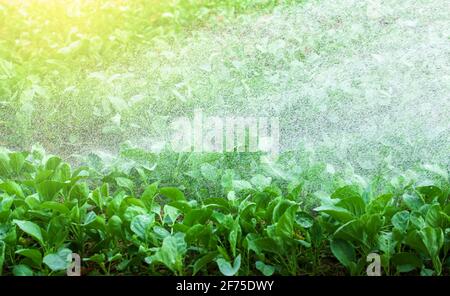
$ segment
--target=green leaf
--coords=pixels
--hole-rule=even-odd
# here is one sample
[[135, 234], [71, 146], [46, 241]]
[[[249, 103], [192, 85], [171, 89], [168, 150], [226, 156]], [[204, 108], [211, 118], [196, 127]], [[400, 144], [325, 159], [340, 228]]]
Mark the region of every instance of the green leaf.
[[166, 187], [160, 189], [160, 194], [164, 195], [166, 197], [171, 199], [175, 201], [184, 201], [186, 200], [184, 195], [182, 191], [175, 187]]
[[96, 213], [94, 212], [88, 212], [85, 217], [83, 224], [83, 226], [86, 226], [96, 221], [97, 217]]
[[115, 215], [108, 220], [108, 224], [107, 225], [110, 232], [115, 235], [120, 237], [122, 234], [122, 220], [119, 216]]
[[[209, 208], [203, 207], [204, 208], [194, 209], [190, 211], [190, 212], [185, 215], [183, 222], [185, 225], [204, 224], [210, 218], [213, 211]], [[215, 212], [213, 213], [217, 213], [219, 212]]]
[[310, 228], [313, 226], [314, 222], [314, 218], [309, 214], [305, 212], [301, 211], [302, 212], [297, 212], [295, 218], [296, 223], [303, 228]]
[[25, 196], [20, 185], [12, 181], [7, 181], [1, 184], [0, 185], [0, 190], [1, 190], [11, 195], [14, 195], [20, 198], [25, 198]]
[[359, 192], [359, 188], [356, 186], [352, 185], [348, 185], [337, 189], [331, 196], [331, 198], [336, 199], [355, 198], [361, 197], [361, 196]]
[[436, 204], [432, 206], [431, 206], [428, 211], [425, 217], [425, 222], [426, 220], [427, 225], [432, 226], [430, 227], [440, 228], [443, 221], [441, 213], [440, 205]]
[[15, 265], [12, 272], [14, 276], [33, 276], [33, 272], [31, 268], [26, 265], [21, 264], [19, 265]]
[[218, 253], [219, 252], [211, 252], [203, 256], [196, 260], [193, 267], [193, 275], [195, 275], [209, 263], [213, 262], [216, 257], [217, 257]]
[[57, 271], [66, 270], [69, 266], [71, 262], [71, 257], [72, 251], [66, 248], [64, 248], [55, 253], [49, 254], [44, 257], [43, 262], [53, 271]]
[[178, 210], [182, 213], [185, 214], [189, 213], [192, 209], [192, 207], [190, 203], [186, 201], [173, 201], [167, 204], [172, 207], [177, 209]]
[[383, 218], [381, 214], [373, 214], [369, 215], [366, 215], [362, 217], [365, 225], [365, 231], [368, 235], [371, 238], [375, 238], [383, 226], [384, 222], [384, 216]]
[[208, 198], [203, 201], [203, 204], [209, 207], [214, 208], [225, 210], [227, 212], [231, 211], [230, 210], [230, 204], [228, 200], [224, 198]]
[[[145, 206], [141, 206], [129, 205], [131, 206], [126, 207], [125, 212], [122, 217], [127, 221], [130, 222], [135, 216], [140, 215], [145, 215], [149, 212], [146, 210], [145, 211]], [[129, 199], [128, 201], [131, 204], [132, 204]]]
[[337, 240], [332, 240], [330, 246], [333, 254], [345, 267], [349, 268], [352, 264], [352, 263], [356, 261], [356, 256], [354, 247], [348, 242], [344, 240], [340, 239], [335, 239]]
[[339, 202], [334, 205], [336, 206], [347, 210], [355, 216], [358, 217], [362, 215], [365, 211], [366, 206], [364, 201], [362, 197], [358, 195], [352, 195], [352, 196], [341, 198]]
[[176, 274], [181, 275], [183, 268], [183, 262], [184, 256], [187, 250], [187, 246], [184, 237], [184, 233], [176, 233], [175, 235], [164, 238], [163, 243], [161, 247], [157, 249], [156, 253], [152, 256], [146, 258], [146, 262], [150, 264], [154, 262], [159, 262], [163, 264]]
[[84, 258], [83, 261], [90, 261], [98, 263], [96, 264], [101, 264], [105, 262], [106, 258], [104, 254], [96, 254], [92, 256], [87, 258]]
[[164, 215], [163, 222], [169, 224], [174, 224], [179, 216], [181, 215], [180, 211], [176, 208], [169, 205], [165, 205], [163, 209]]
[[334, 237], [348, 241], [355, 241], [360, 243], [364, 243], [364, 229], [367, 225], [360, 220], [362, 219], [356, 219], [346, 222], [336, 230], [334, 234]]
[[440, 188], [436, 186], [430, 185], [432, 186], [425, 186], [417, 187], [416, 190], [420, 192], [423, 197], [424, 197], [426, 202], [430, 203], [435, 197], [438, 197], [442, 195], [442, 192]]
[[413, 270], [418, 269], [422, 267], [422, 260], [414, 254], [406, 252], [402, 252], [393, 255], [391, 261], [396, 267], [398, 272], [409, 272]]
[[431, 258], [439, 256], [439, 252], [442, 247], [444, 243], [444, 235], [442, 229], [438, 228], [426, 227], [421, 230], [418, 233], [421, 239], [427, 250], [429, 255]]
[[395, 196], [392, 194], [385, 194], [380, 196], [379, 196], [371, 201], [368, 206], [367, 209], [368, 212], [373, 213], [380, 213], [384, 212], [386, 207], [392, 199]]
[[418, 233], [423, 243], [427, 250], [428, 254], [432, 260], [434, 268], [437, 274], [440, 275], [442, 271], [442, 264], [439, 257], [439, 253], [444, 243], [444, 235], [442, 229], [439, 228], [425, 227]]
[[141, 199], [144, 203], [147, 209], [150, 210], [152, 209], [154, 199], [158, 190], [158, 182], [156, 182], [146, 187], [141, 197]]
[[232, 187], [235, 192], [239, 192], [243, 190], [245, 190], [252, 189], [252, 185], [248, 181], [242, 180], [233, 180], [232, 183]]
[[63, 204], [59, 202], [53, 201], [46, 201], [48, 202], [44, 202], [39, 206], [43, 209], [48, 209], [59, 212], [63, 214], [67, 214], [69, 213], [69, 209]]
[[34, 263], [38, 266], [40, 266], [42, 262], [42, 256], [41, 252], [37, 249], [19, 249], [21, 250], [17, 250], [15, 253], [31, 259], [33, 263]]
[[427, 254], [427, 249], [422, 240], [420, 236], [419, 237], [419, 232], [416, 230], [409, 230], [405, 238], [405, 244], [409, 246], [419, 252]]
[[48, 170], [56, 170], [56, 168], [60, 165], [62, 161], [61, 158], [54, 156], [48, 159], [45, 165], [45, 169]]
[[12, 170], [17, 174], [19, 174], [21, 171], [25, 162], [25, 156], [23, 155], [24, 154], [19, 152], [9, 153], [10, 161], [10, 165]]
[[233, 266], [226, 260], [223, 258], [218, 258], [216, 261], [219, 268], [219, 269], [223, 275], [228, 276], [232, 276], [237, 274], [240, 268], [241, 262], [241, 255], [238, 255], [235, 259], [233, 263]]
[[127, 178], [122, 177], [118, 177], [114, 179], [116, 180], [118, 186], [129, 190], [132, 194], [133, 192], [134, 185], [133, 181]]
[[0, 222], [1, 220], [5, 220], [9, 217], [10, 213], [10, 210], [14, 202], [15, 198], [12, 196], [4, 196], [2, 200], [0, 200]]
[[335, 219], [336, 220], [344, 223], [349, 221], [353, 219], [354, 218], [352, 214], [346, 209], [332, 205], [324, 205], [314, 209], [314, 210], [319, 212], [323, 212], [329, 215]]
[[393, 238], [393, 234], [390, 232], [386, 233], [382, 233], [378, 236], [377, 241], [378, 239], [378, 246], [379, 248], [384, 254], [387, 258], [390, 258], [393, 253], [395, 252], [395, 248], [397, 243]]
[[417, 196], [415, 195], [404, 194], [403, 197], [403, 201], [410, 210], [414, 211], [418, 211], [424, 204], [423, 200]]
[[10, 161], [9, 156], [5, 153], [0, 153], [0, 177], [5, 177], [9, 176], [12, 170], [11, 166], [10, 165]]
[[64, 184], [64, 183], [52, 180], [46, 180], [36, 184], [36, 189], [39, 194], [43, 199], [44, 200], [53, 200], [56, 194], [63, 188]]
[[42, 245], [40, 246], [44, 246], [44, 242], [41, 230], [39, 226], [33, 222], [20, 220], [13, 220], [13, 223], [17, 225], [20, 229], [34, 238]]
[[420, 273], [421, 276], [432, 276], [434, 275], [434, 271], [430, 269], [424, 268], [423, 267]]
[[111, 253], [108, 257], [108, 262], [112, 262], [117, 261], [123, 258], [122, 254], [121, 253], [117, 253], [115, 254], [111, 252]]
[[131, 222], [130, 227], [131, 229], [139, 238], [144, 239], [146, 238], [146, 234], [147, 232], [154, 223], [155, 219], [155, 214], [150, 214], [152, 215], [139, 215], [134, 217]]
[[80, 201], [85, 201], [89, 197], [89, 193], [90, 191], [88, 185], [85, 183], [77, 183], [71, 188], [69, 196], [69, 199], [72, 200], [76, 199]]
[[275, 268], [271, 265], [267, 265], [261, 261], [257, 261], [256, 263], [256, 267], [262, 274], [266, 276], [270, 276], [274, 274]]
[[420, 212], [415, 211], [410, 213], [410, 223], [415, 226], [415, 228], [419, 229], [419, 230], [427, 226], [425, 220]]
[[277, 240], [271, 238], [265, 237], [261, 237], [263, 238], [258, 238], [247, 241], [249, 245], [248, 248], [256, 252], [255, 253], [259, 255], [261, 255], [263, 251], [264, 252], [268, 252], [272, 253], [277, 254], [279, 255], [282, 251], [277, 241]]
[[405, 211], [398, 212], [393, 216], [391, 220], [392, 224], [395, 228], [399, 230], [403, 233], [405, 233], [407, 230], [409, 222], [410, 214], [409, 212], [405, 210]]
[[276, 232], [280, 237], [287, 238], [291, 238], [293, 235], [293, 229], [295, 218], [296, 213], [298, 206], [299, 205], [294, 205], [292, 206], [286, 210], [279, 220], [276, 225]]
[[242, 232], [239, 222], [239, 218], [237, 218], [234, 222], [233, 226], [230, 232], [229, 233], [228, 239], [229, 239], [230, 246], [233, 256], [235, 256], [236, 255], [238, 239], [239, 239], [240, 235]]

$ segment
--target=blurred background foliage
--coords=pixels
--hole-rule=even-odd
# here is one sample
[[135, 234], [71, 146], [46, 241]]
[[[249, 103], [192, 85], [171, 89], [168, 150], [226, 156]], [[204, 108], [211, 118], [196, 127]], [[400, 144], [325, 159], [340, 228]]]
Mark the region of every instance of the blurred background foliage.
[[[297, 2], [290, 1], [262, 0], [258, 1], [246, 0], [180, 0], [176, 1], [140, 0], [123, 1], [55, 0], [36, 0], [16, 1], [0, 1], [0, 145], [12, 148], [29, 148], [33, 143], [40, 142], [50, 151], [64, 153], [64, 149], [73, 150], [72, 145], [82, 146], [89, 142], [96, 141], [105, 134], [100, 127], [111, 119], [100, 116], [92, 116], [94, 103], [98, 103], [100, 99], [95, 85], [86, 87], [83, 81], [90, 72], [94, 76], [113, 65], [125, 65], [142, 50], [157, 47], [157, 42], [169, 43], [199, 27], [213, 27], [221, 24], [241, 13], [269, 10], [282, 2]], [[122, 102], [112, 101], [112, 106], [120, 106]], [[117, 134], [112, 137], [117, 141]]]

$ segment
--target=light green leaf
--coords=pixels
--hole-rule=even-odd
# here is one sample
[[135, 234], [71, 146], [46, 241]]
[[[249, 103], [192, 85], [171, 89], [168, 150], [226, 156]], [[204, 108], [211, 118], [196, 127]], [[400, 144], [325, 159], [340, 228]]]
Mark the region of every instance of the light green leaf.
[[176, 274], [179, 275], [182, 273], [183, 265], [183, 261], [187, 248], [183, 233], [178, 233], [173, 236], [168, 236], [164, 238], [162, 246], [158, 249], [154, 255], [146, 258], [145, 260], [148, 264], [152, 264], [154, 262], [159, 262], [163, 264]]
[[153, 214], [149, 215], [139, 215], [134, 217], [131, 222], [130, 227], [133, 232], [141, 239], [145, 239], [147, 231], [153, 224], [155, 220], [155, 216], [156, 215]]
[[0, 190], [1, 190], [11, 195], [14, 195], [20, 198], [25, 198], [24, 194], [20, 185], [12, 181], [7, 181], [5, 182], [0, 184]]
[[332, 217], [336, 220], [342, 222], [347, 222], [353, 219], [353, 215], [347, 210], [343, 208], [332, 205], [324, 205], [314, 209], [314, 210], [319, 212], [323, 212], [331, 216]]
[[20, 264], [19, 265], [15, 265], [12, 272], [14, 276], [33, 276], [33, 272], [31, 268], [26, 265]]
[[391, 220], [392, 224], [395, 228], [399, 230], [403, 233], [405, 233], [408, 227], [409, 222], [410, 214], [409, 212], [405, 210], [406, 211], [401, 211], [396, 213], [392, 218]]
[[123, 188], [127, 189], [131, 192], [133, 192], [134, 185], [133, 181], [127, 178], [121, 177], [114, 178], [116, 179], [117, 185]]
[[42, 233], [40, 227], [36, 224], [30, 221], [17, 220], [13, 220], [13, 223], [17, 225], [20, 229], [34, 238], [44, 247], [44, 243]]
[[436, 205], [431, 206], [428, 211], [425, 217], [425, 220], [427, 224], [428, 225], [435, 228], [440, 228], [443, 221], [441, 213], [441, 210], [439, 205], [435, 204]]
[[48, 201], [46, 202], [42, 202], [44, 203], [40, 204], [40, 207], [44, 209], [48, 209], [59, 212], [63, 214], [67, 214], [69, 213], [69, 209], [63, 204], [59, 202], [53, 201]]
[[261, 261], [257, 261], [256, 263], [256, 267], [262, 274], [266, 276], [270, 276], [274, 274], [275, 268], [271, 265], [267, 265]]
[[141, 199], [144, 203], [147, 209], [147, 210], [151, 210], [153, 205], [153, 201], [156, 194], [158, 190], [158, 182], [156, 182], [146, 187], [141, 197]]
[[233, 266], [226, 260], [223, 258], [218, 258], [216, 261], [219, 268], [219, 269], [223, 275], [228, 276], [232, 276], [237, 274], [240, 268], [241, 262], [241, 255], [238, 255], [235, 259], [233, 263]]
[[52, 180], [46, 180], [37, 184], [36, 185], [36, 189], [39, 194], [43, 199], [44, 200], [53, 200], [56, 194], [63, 188], [64, 184], [64, 183]]
[[235, 192], [239, 192], [243, 190], [252, 189], [252, 185], [247, 181], [243, 180], [233, 180], [232, 183], [232, 187]]
[[181, 201], [186, 200], [184, 195], [182, 191], [181, 192], [178, 188], [172, 187], [166, 187], [160, 189], [160, 194], [164, 195], [164, 196], [173, 200], [174, 201]]
[[71, 257], [72, 251], [68, 249], [65, 248], [60, 250], [56, 253], [49, 254], [44, 257], [43, 262], [53, 271], [57, 271], [66, 270], [69, 266], [71, 262]]

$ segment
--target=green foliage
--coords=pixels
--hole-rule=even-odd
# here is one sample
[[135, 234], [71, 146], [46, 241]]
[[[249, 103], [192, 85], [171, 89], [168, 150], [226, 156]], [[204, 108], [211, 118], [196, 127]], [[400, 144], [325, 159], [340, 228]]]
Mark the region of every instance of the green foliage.
[[[450, 247], [449, 238], [450, 229], [447, 176], [441, 172], [432, 186], [412, 185], [395, 192], [387, 186], [379, 193], [356, 184], [336, 186], [330, 195], [321, 193], [320, 201], [311, 202], [313, 192], [305, 192], [305, 185], [291, 184], [261, 168], [240, 176], [227, 167], [227, 161], [214, 158], [196, 159], [189, 167], [193, 174], [204, 173], [209, 176], [206, 180], [172, 174], [164, 174], [172, 168], [162, 166], [144, 173], [134, 170], [141, 166], [137, 161], [131, 170], [122, 171], [120, 161], [109, 166], [104, 162], [100, 171], [90, 164], [74, 169], [57, 157], [50, 158], [33, 150], [31, 153], [23, 153], [24, 157], [13, 170], [10, 165], [15, 153], [4, 153], [2, 158], [7, 160], [0, 178], [0, 265], [2, 274], [25, 275], [43, 275], [62, 274], [70, 262], [70, 253], [79, 253], [89, 274], [155, 274], [194, 275], [199, 274], [252, 275], [258, 274], [269, 275], [329, 274], [348, 272], [353, 275], [364, 274], [367, 255], [374, 252], [380, 254], [383, 272], [387, 274], [447, 274], [449, 267], [446, 260]], [[230, 179], [225, 182], [209, 183], [211, 172], [228, 171]], [[43, 190], [42, 183], [59, 184], [55, 190], [52, 186]], [[247, 186], [232, 186], [234, 180]], [[130, 154], [122, 161], [131, 163]], [[208, 186], [209, 191], [204, 193], [201, 186]], [[168, 163], [159, 158], [161, 164]]]
[[[27, 1], [1, 1], [0, 8], [0, 130], [2, 145], [23, 147], [39, 142], [54, 150], [66, 150], [61, 145], [67, 145], [72, 148], [87, 144], [102, 136], [104, 141], [111, 141], [109, 136], [121, 128], [110, 124], [110, 118], [118, 114], [126, 115], [130, 105], [129, 99], [108, 95], [106, 89], [129, 77], [113, 67], [118, 63], [130, 64], [137, 54], [150, 48], [157, 50], [160, 44], [170, 44], [188, 34], [194, 29], [209, 24], [218, 25], [238, 14], [260, 10], [268, 10], [276, 6], [277, 1], [262, 1], [236, 0], [226, 1], [216, 0], [170, 1], [148, 0], [119, 1], [115, 0], [54, 2], [31, 0]], [[107, 116], [106, 110], [113, 112], [112, 116]], [[3, 165], [0, 159], [0, 172]], [[39, 124], [39, 131], [34, 128]]]

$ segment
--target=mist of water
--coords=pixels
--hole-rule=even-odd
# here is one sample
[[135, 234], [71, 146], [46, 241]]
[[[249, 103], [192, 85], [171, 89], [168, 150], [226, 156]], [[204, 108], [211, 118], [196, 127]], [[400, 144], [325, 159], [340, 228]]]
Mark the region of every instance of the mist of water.
[[[140, 51], [128, 65], [118, 65], [102, 73], [94, 73], [86, 78], [86, 84], [95, 82], [101, 93], [94, 112], [109, 119], [110, 126], [121, 130], [121, 140], [126, 140], [143, 149], [153, 149], [167, 138], [167, 120], [179, 116], [192, 116], [194, 109], [200, 108], [207, 114], [218, 116], [274, 116], [280, 119], [280, 143], [282, 152], [305, 147], [316, 152], [319, 159], [333, 163], [348, 163], [370, 170], [388, 155], [399, 165], [419, 162], [436, 162], [448, 166], [450, 158], [450, 12], [447, 0], [419, 1], [382, 0], [373, 8], [370, 1], [342, 0], [311, 1], [299, 6], [279, 7], [269, 14], [244, 15], [233, 20], [197, 30], [185, 38], [157, 42], [157, 46]], [[104, 146], [95, 142], [98, 149], [111, 152], [116, 147]]]

